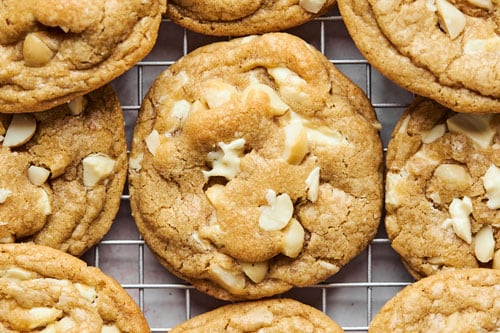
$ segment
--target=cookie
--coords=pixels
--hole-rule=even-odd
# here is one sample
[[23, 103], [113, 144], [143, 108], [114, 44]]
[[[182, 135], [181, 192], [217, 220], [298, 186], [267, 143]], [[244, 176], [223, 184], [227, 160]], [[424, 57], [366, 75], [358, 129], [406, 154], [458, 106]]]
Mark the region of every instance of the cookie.
[[135, 0], [126, 2], [103, 0], [91, 0], [73, 1], [49, 0], [42, 3], [35, 1], [20, 1], [11, 0], [2, 2], [0, 10], [0, 110], [4, 113], [17, 113], [43, 111], [64, 103], [98, 88], [126, 71], [147, 54], [154, 45], [162, 15], [165, 9], [165, 1], [155, 0]]
[[197, 316], [181, 324], [174, 327], [170, 332], [174, 333], [187, 332], [220, 332], [224, 331], [239, 332], [255, 332], [261, 330], [265, 331], [284, 332], [321, 332], [338, 333], [343, 332], [342, 328], [335, 322], [325, 314], [315, 308], [292, 299], [285, 298], [281, 299], [271, 299], [258, 301], [237, 303], [226, 305]]
[[386, 166], [387, 166], [385, 205], [387, 211], [385, 221], [387, 233], [393, 247], [399, 254], [412, 275], [419, 278], [433, 274], [441, 270], [452, 268], [500, 267], [500, 114], [476, 114], [456, 113], [428, 99], [419, 97], [412, 104], [397, 123], [388, 146]]
[[500, 51], [500, 37], [497, 32], [500, 18], [500, 2], [488, 0], [483, 1], [465, 0], [415, 0], [407, 2], [396, 0], [385, 1], [371, 0], [340, 0], [338, 4], [342, 16], [349, 32], [358, 48], [370, 63], [384, 75], [401, 86], [415, 93], [432, 99], [447, 107], [459, 112], [469, 113], [480, 112], [500, 112], [500, 59], [498, 55]]
[[299, 38], [286, 33], [270, 33], [206, 45], [182, 58], [159, 76], [145, 98], [135, 127], [129, 164], [130, 196], [133, 217], [146, 242], [164, 266], [202, 291], [221, 299], [256, 299], [283, 292], [295, 286], [304, 286], [320, 282], [332, 275], [367, 246], [375, 234], [381, 215], [381, 178], [382, 148], [378, 131], [380, 127], [373, 109], [363, 92], [343, 75], [318, 51]]
[[411, 285], [406, 287], [384, 305], [371, 321], [368, 332], [372, 333], [381, 332], [497, 332], [500, 327], [500, 305], [498, 301], [500, 297], [500, 270], [493, 270], [481, 268], [463, 269], [446, 271], [423, 279]]
[[49, 247], [32, 244], [0, 244], [0, 315], [0, 329], [5, 332], [150, 332], [148, 325], [138, 306], [120, 284], [97, 268], [88, 266], [80, 259]]
[[336, 0], [265, 0], [261, 1], [249, 0], [233, 2], [222, 0], [206, 0], [200, 1], [172, 0], [167, 3], [166, 16], [183, 27], [202, 34], [217, 36], [240, 36], [280, 31], [300, 25], [320, 16], [334, 6]]
[[127, 149], [125, 141], [123, 116], [118, 98], [111, 87], [107, 85], [87, 95], [75, 98], [72, 102], [47, 111], [28, 114], [0, 114], [0, 192], [0, 243], [32, 242], [53, 247], [77, 256], [98, 242], [107, 233], [118, 210], [127, 172]]

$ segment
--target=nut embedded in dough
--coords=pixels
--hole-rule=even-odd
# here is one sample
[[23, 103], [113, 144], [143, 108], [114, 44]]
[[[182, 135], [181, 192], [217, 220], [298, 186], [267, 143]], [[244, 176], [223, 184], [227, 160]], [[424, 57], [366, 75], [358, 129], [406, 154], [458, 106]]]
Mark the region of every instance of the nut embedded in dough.
[[32, 67], [39, 67], [43, 66], [49, 62], [54, 56], [54, 52], [50, 48], [36, 33], [31, 33], [26, 36], [23, 45], [23, 53], [25, 64]]
[[14, 114], [5, 135], [3, 142], [3, 147], [15, 147], [20, 146], [24, 144], [30, 140], [35, 133], [37, 125], [36, 124], [36, 119], [32, 115], [28, 114]]

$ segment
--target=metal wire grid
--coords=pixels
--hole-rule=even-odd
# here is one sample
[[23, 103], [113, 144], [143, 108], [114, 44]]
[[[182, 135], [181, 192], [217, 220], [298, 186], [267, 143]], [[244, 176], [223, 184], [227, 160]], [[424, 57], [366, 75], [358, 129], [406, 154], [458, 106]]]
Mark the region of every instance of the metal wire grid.
[[[172, 276], [155, 261], [136, 229], [130, 212], [128, 192], [126, 188], [121, 199], [121, 206], [111, 231], [100, 244], [96, 246], [83, 257], [89, 264], [99, 267], [118, 281], [134, 298], [147, 318], [153, 332], [167, 332], [175, 325], [198, 314], [225, 304], [199, 292], [190, 285]], [[280, 296], [291, 297], [320, 309], [340, 324], [346, 332], [366, 332], [372, 318], [383, 304], [399, 290], [413, 281], [392, 251], [382, 223], [376, 237], [366, 250], [338, 273], [323, 283], [304, 288], [294, 289]], [[363, 89], [372, 102], [383, 128], [381, 135], [386, 148], [395, 121], [413, 98], [411, 94], [394, 85], [379, 74], [359, 53], [348, 35], [338, 10], [334, 9], [329, 13], [302, 26], [287, 31], [302, 38], [316, 47], [335, 65]], [[166, 69], [181, 56], [200, 46], [220, 39], [198, 35], [176, 26], [168, 20], [163, 20], [157, 43], [151, 54], [129, 71], [113, 82], [122, 103], [128, 143], [130, 143], [133, 128], [142, 98], [157, 74]]]

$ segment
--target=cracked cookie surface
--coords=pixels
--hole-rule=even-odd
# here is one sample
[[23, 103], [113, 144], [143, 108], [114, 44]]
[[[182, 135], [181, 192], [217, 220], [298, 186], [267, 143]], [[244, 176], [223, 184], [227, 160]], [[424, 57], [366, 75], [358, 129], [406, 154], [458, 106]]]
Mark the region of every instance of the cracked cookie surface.
[[131, 332], [141, 333], [150, 331], [147, 323], [138, 306], [125, 290], [113, 279], [97, 268], [88, 266], [82, 260], [49, 247], [31, 244], [0, 244], [0, 253], [0, 327], [3, 332], [93, 332], [97, 333], [112, 332]]
[[372, 333], [381, 332], [490, 332], [497, 332], [500, 327], [500, 287], [500, 270], [493, 270], [481, 268], [467, 269], [452, 270], [427, 277], [405, 288], [383, 306], [379, 313], [375, 316], [370, 324], [368, 332]]
[[428, 99], [417, 98], [397, 123], [388, 146], [385, 206], [387, 211], [385, 222], [387, 233], [393, 247], [400, 255], [412, 275], [418, 279], [448, 268], [487, 267], [500, 267], [500, 114], [472, 114], [456, 113]]
[[380, 72], [401, 86], [415, 93], [433, 99], [457, 112], [500, 112], [500, 59], [498, 55], [500, 51], [500, 3], [495, 0], [478, 1], [474, 0], [415, 0], [407, 2], [396, 0], [387, 1], [375, 0], [341, 0], [339, 4], [339, 8], [351, 36], [359, 49], [370, 63], [376, 67]]
[[75, 99], [71, 103], [59, 106], [51, 110], [29, 114], [0, 114], [0, 188], [0, 242], [32, 242], [53, 247], [78, 256], [100, 240], [107, 233], [118, 210], [127, 172], [127, 150], [125, 140], [123, 117], [119, 101], [111, 87], [107, 85], [89, 94]]
[[342, 328], [325, 314], [315, 308], [292, 299], [283, 298], [249, 302], [241, 302], [220, 307], [216, 309], [195, 317], [173, 328], [171, 333], [188, 332], [225, 331], [238, 332], [256, 332], [260, 330], [264, 332], [268, 331], [279, 332], [321, 332], [338, 333], [343, 332]]
[[239, 36], [280, 31], [305, 23], [321, 15], [334, 6], [336, 0], [247, 0], [243, 1], [223, 0], [205, 0], [201, 1], [183, 0], [172, 0], [167, 3], [167, 16], [179, 25], [202, 34], [220, 36]]
[[255, 299], [283, 292], [295, 286], [305, 286], [325, 280], [365, 248], [376, 232], [381, 212], [381, 173], [382, 149], [378, 131], [380, 127], [373, 109], [362, 91], [332, 66], [322, 54], [297, 37], [282, 33], [271, 33], [212, 44], [198, 49], [181, 59], [158, 77], [145, 99], [135, 128], [129, 164], [130, 194], [133, 216], [144, 239], [163, 265], [177, 275], [191, 282], [202, 291], [222, 299]]
[[0, 3], [0, 108], [3, 113], [13, 113], [32, 112], [46, 110], [89, 92], [107, 83], [127, 70], [146, 55], [154, 45], [162, 14], [165, 9], [164, 1], [155, 0], [119, 2], [106, 0], [73, 0], [69, 1], [49, 0], [44, 2], [7, 0]]

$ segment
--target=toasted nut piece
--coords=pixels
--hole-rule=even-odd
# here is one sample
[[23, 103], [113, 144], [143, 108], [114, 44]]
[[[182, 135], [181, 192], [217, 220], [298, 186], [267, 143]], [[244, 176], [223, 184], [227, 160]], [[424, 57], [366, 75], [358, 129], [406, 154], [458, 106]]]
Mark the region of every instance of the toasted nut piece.
[[495, 269], [500, 269], [500, 250], [497, 250], [494, 255], [493, 260], [492, 268]]
[[210, 272], [212, 273], [212, 277], [222, 286], [226, 289], [233, 293], [237, 294], [241, 293], [244, 289], [245, 285], [245, 277], [241, 274], [236, 274], [230, 271], [223, 268], [216, 264], [212, 264], [210, 267]]
[[319, 12], [322, 8], [326, 1], [327, 0], [299, 0], [299, 5], [304, 9], [307, 11], [315, 14]]
[[464, 29], [466, 21], [465, 15], [458, 9], [446, 0], [436, 0], [436, 5], [437, 11], [439, 18], [439, 23], [441, 27], [448, 35], [451, 39], [455, 39], [459, 35], [461, 34]]
[[139, 153], [138, 155], [134, 157], [130, 156], [129, 159], [129, 163], [130, 169], [136, 171], [140, 171], [142, 168], [142, 163], [144, 156], [144, 154], [143, 153]]
[[207, 189], [205, 192], [206, 195], [212, 205], [216, 205], [220, 201], [220, 197], [224, 188], [224, 186], [220, 184], [215, 184]]
[[307, 130], [303, 127], [301, 122], [292, 122], [284, 128], [285, 134], [285, 145], [283, 153], [283, 158], [288, 162], [292, 164], [300, 164], [304, 157], [308, 151], [308, 145]]
[[435, 169], [434, 176], [438, 178], [447, 188], [456, 189], [465, 189], [472, 185], [473, 181], [469, 173], [463, 166], [455, 164], [441, 164]]
[[28, 142], [35, 133], [36, 129], [36, 119], [32, 115], [26, 114], [14, 114], [8, 128], [7, 129], [3, 143], [3, 147], [15, 147], [20, 146]]
[[12, 193], [10, 190], [6, 189], [0, 188], [0, 204], [4, 203], [7, 199]]
[[44, 41], [35, 33], [29, 33], [26, 37], [23, 44], [23, 51], [24, 61], [26, 66], [35, 67], [39, 67], [43, 66], [49, 62], [53, 57], [54, 53]]
[[37, 275], [36, 274], [27, 270], [16, 267], [12, 267], [2, 271], [0, 271], [0, 277], [7, 279], [24, 280], [28, 280], [33, 278]]
[[173, 126], [171, 126], [167, 131], [171, 133], [182, 128], [182, 127], [188, 116], [191, 109], [191, 105], [188, 101], [183, 99], [175, 102], [170, 111], [170, 118], [173, 118], [174, 122]]
[[491, 209], [496, 209], [500, 208], [500, 168], [494, 165], [491, 165], [483, 177], [483, 185], [486, 191], [486, 195], [488, 199], [487, 207]]
[[268, 69], [269, 74], [272, 76], [277, 83], [279, 88], [280, 95], [284, 97], [286, 100], [299, 102], [304, 99], [309, 97], [308, 94], [303, 91], [303, 87], [308, 83], [303, 79], [296, 73], [286, 67], [276, 67]]
[[38, 202], [38, 204], [46, 216], [52, 213], [51, 204], [50, 199], [46, 191], [42, 189], [39, 190], [41, 190], [40, 195]]
[[212, 170], [208, 171], [202, 171], [203, 174], [206, 180], [207, 179], [212, 176], [222, 176], [229, 180], [233, 179], [237, 175], [239, 171], [240, 159], [244, 151], [245, 139], [241, 138], [233, 141], [228, 144], [221, 142], [218, 144], [222, 151], [211, 152], [208, 154], [208, 158], [212, 163]]
[[291, 258], [296, 258], [300, 253], [303, 247], [305, 233], [303, 228], [301, 224], [296, 219], [292, 218], [289, 224], [284, 231], [283, 246], [282, 253], [287, 256]]
[[203, 91], [203, 98], [209, 108], [215, 108], [220, 106], [228, 102], [237, 92], [236, 88], [232, 85], [216, 79], [215, 79], [204, 82]]
[[490, 127], [491, 114], [471, 114], [457, 113], [457, 114], [447, 119], [447, 125], [450, 132], [462, 134], [470, 139], [481, 148], [486, 148], [491, 145], [493, 138], [497, 132]]
[[50, 174], [50, 171], [42, 167], [34, 166], [36, 165], [32, 165], [28, 168], [27, 172], [28, 178], [32, 184], [36, 186], [40, 186], [46, 182]]
[[266, 94], [269, 98], [269, 104], [270, 110], [272, 115], [280, 116], [286, 113], [290, 108], [281, 98], [276, 91], [269, 86], [264, 84], [258, 83], [254, 83], [246, 87], [242, 94], [242, 98], [243, 102], [246, 102], [249, 94], [258, 91]]
[[472, 212], [472, 202], [469, 197], [465, 196], [462, 200], [457, 198], [453, 199], [449, 207], [449, 212], [452, 218], [445, 220], [445, 224], [451, 224], [456, 235], [462, 239], [470, 245], [472, 241], [471, 226], [469, 216]]
[[240, 262], [242, 269], [246, 276], [250, 278], [254, 283], [259, 283], [263, 281], [267, 274], [268, 270], [268, 266], [269, 266], [267, 261], [263, 261], [265, 262], [252, 263], [246, 262]]
[[114, 325], [104, 325], [101, 330], [101, 333], [119, 333], [121, 332], [119, 328]]
[[426, 144], [429, 144], [435, 141], [444, 135], [446, 131], [446, 126], [443, 124], [438, 124], [429, 130], [422, 133], [421, 137], [421, 141]]
[[153, 155], [155, 155], [158, 148], [160, 144], [160, 137], [158, 132], [155, 128], [146, 138], [145, 140], [148, 151]]
[[78, 283], [75, 283], [74, 285], [81, 295], [83, 297], [89, 301], [94, 301], [97, 297], [97, 293], [94, 287]]
[[496, 36], [495, 37], [484, 39], [469, 39], [465, 42], [464, 49], [464, 54], [483, 53], [493, 53], [497, 54], [500, 53], [500, 37]]
[[82, 162], [83, 164], [83, 181], [84, 185], [90, 187], [94, 186], [103, 180], [109, 177], [113, 172], [115, 165], [115, 161], [111, 158], [105, 154], [101, 153], [94, 153], [96, 154], [91, 154], [84, 158]]
[[79, 96], [68, 102], [68, 106], [70, 110], [72, 115], [80, 115], [84, 110], [87, 104], [87, 99], [83, 96]]
[[277, 196], [273, 190], [269, 189], [266, 194], [268, 205], [260, 206], [261, 214], [259, 218], [259, 224], [260, 228], [266, 231], [274, 231], [283, 229], [289, 222], [292, 217], [294, 211], [294, 207], [291, 199], [288, 194], [284, 193]]
[[467, 0], [470, 4], [484, 9], [491, 10], [494, 8], [493, 2], [490, 0]]
[[474, 241], [474, 250], [476, 258], [482, 263], [486, 263], [493, 259], [495, 245], [495, 241], [493, 233], [493, 230], [491, 226], [487, 225], [482, 228], [475, 236]]
[[27, 324], [27, 328], [31, 330], [37, 328], [46, 326], [51, 323], [55, 321], [63, 315], [63, 311], [59, 309], [54, 308], [42, 307], [35, 307], [28, 310], [29, 316], [29, 322], [25, 324]]
[[320, 167], [315, 167], [310, 173], [305, 181], [306, 185], [308, 188], [307, 197], [311, 202], [315, 202], [317, 200], [319, 192], [320, 174]]

